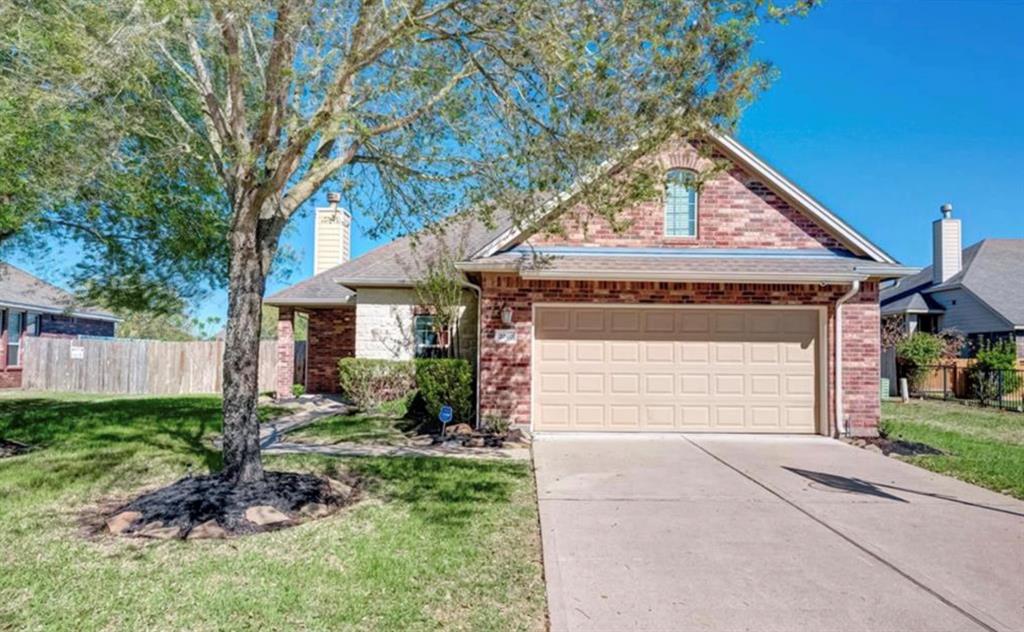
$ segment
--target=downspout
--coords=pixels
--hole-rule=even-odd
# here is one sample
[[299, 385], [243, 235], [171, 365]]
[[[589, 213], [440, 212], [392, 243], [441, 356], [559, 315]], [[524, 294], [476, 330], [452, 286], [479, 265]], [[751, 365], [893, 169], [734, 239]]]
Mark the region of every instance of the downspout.
[[475, 378], [475, 415], [476, 419], [475, 424], [476, 429], [480, 429], [481, 425], [480, 410], [480, 391], [481, 387], [480, 372], [481, 350], [482, 307], [482, 288], [468, 280], [465, 274], [463, 274], [463, 281], [464, 285], [472, 289], [477, 296], [476, 349]]
[[835, 323], [834, 327], [835, 349], [835, 364], [834, 407], [836, 419], [836, 431], [837, 437], [843, 437], [847, 431], [845, 425], [843, 401], [842, 370], [842, 338], [843, 334], [842, 317], [842, 306], [851, 298], [859, 292], [861, 283], [859, 279], [851, 282], [850, 290], [836, 300], [835, 307]]

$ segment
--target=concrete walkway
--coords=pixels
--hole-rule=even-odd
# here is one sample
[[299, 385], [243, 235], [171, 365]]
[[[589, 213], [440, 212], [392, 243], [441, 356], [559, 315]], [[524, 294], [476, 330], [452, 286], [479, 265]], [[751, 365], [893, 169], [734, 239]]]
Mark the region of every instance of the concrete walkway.
[[391, 446], [376, 444], [340, 443], [330, 444], [312, 444], [277, 442], [263, 449], [265, 454], [315, 454], [331, 456], [348, 457], [370, 456], [377, 457], [400, 457], [404, 456], [423, 457], [444, 457], [478, 459], [492, 459], [522, 461], [528, 461], [531, 457], [529, 447], [479, 448], [451, 447], [440, 445], [412, 446]]
[[1024, 503], [826, 438], [666, 435], [654, 437], [537, 437], [533, 443], [552, 630], [616, 630], [899, 631], [1024, 630]]

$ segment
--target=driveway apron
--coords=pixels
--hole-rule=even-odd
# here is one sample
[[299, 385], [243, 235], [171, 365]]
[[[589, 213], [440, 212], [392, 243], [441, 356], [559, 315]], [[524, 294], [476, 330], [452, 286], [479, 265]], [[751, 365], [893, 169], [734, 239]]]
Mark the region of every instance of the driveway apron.
[[538, 436], [534, 453], [552, 630], [835, 630], [1024, 630], [1024, 503], [866, 451], [821, 437], [689, 435], [633, 436]]

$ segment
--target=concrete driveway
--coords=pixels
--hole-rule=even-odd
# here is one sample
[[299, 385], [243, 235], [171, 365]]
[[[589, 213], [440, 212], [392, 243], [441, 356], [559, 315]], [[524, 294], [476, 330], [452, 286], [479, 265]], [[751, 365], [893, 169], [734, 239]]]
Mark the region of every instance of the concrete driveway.
[[1024, 630], [1024, 503], [826, 438], [682, 435], [606, 436], [541, 436], [533, 443], [552, 630], [610, 630], [899, 631]]

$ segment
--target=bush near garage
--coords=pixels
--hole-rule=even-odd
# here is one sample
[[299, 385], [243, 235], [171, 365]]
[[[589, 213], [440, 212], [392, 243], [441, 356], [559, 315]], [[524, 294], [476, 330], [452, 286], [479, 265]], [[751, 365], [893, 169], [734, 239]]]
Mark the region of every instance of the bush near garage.
[[365, 410], [373, 410], [387, 402], [407, 397], [416, 390], [415, 367], [411, 362], [360, 358], [344, 358], [339, 361], [339, 383], [343, 395], [359, 408]]
[[386, 403], [397, 400], [408, 400], [418, 393], [416, 405], [428, 419], [436, 419], [442, 407], [447, 405], [453, 408], [453, 423], [472, 423], [474, 419], [474, 408], [473, 373], [471, 364], [463, 359], [419, 359], [412, 361], [399, 361], [356, 358], [344, 358], [339, 361], [339, 381], [342, 393], [359, 408], [365, 410], [377, 409]]
[[454, 415], [453, 423], [472, 423], [474, 419], [473, 373], [471, 364], [463, 359], [420, 359], [415, 361], [415, 380], [428, 415], [436, 419], [442, 406], [447, 405], [452, 407]]

